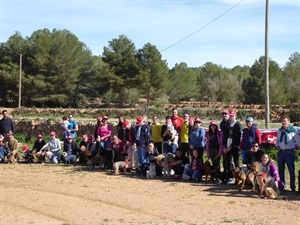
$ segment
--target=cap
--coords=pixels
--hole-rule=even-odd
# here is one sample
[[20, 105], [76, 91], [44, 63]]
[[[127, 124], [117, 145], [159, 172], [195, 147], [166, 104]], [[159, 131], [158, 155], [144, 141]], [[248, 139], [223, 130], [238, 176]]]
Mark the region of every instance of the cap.
[[22, 148], [23, 153], [24, 152], [28, 150], [29, 150], [29, 146], [28, 145], [24, 145]]
[[74, 138], [70, 135], [66, 138], [68, 139], [72, 139]]
[[140, 116], [138, 118], [137, 116], [136, 125], [137, 125], [141, 124], [144, 120], [144, 117]]
[[37, 138], [42, 138], [43, 137], [42, 134], [38, 134]]
[[210, 124], [210, 126], [214, 125], [217, 126], [217, 125], [216, 121], [211, 121]]
[[229, 115], [231, 116], [235, 116], [236, 114], [236, 110], [229, 110]]
[[224, 110], [223, 109], [222, 114], [229, 114], [229, 111], [228, 110]]
[[194, 123], [202, 123], [201, 119], [200, 118], [196, 118], [194, 121]]
[[122, 127], [123, 129], [127, 127], [128, 126], [130, 122], [127, 120], [125, 120], [122, 125]]
[[246, 120], [245, 121], [249, 122], [253, 122], [253, 118], [250, 116], [246, 117]]
[[12, 135], [13, 135], [13, 132], [11, 131], [10, 130], [7, 134], [7, 136]]
[[195, 121], [195, 118], [194, 117], [190, 117], [189, 120], [190, 121]]
[[84, 139], [88, 138], [89, 137], [85, 134], [83, 134], [82, 137]]
[[52, 131], [51, 130], [50, 136], [55, 135], [56, 135], [56, 132]]

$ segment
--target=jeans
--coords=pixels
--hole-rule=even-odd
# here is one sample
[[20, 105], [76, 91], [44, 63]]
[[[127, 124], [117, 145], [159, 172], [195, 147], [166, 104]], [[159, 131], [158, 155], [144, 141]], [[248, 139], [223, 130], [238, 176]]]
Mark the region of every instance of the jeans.
[[59, 162], [60, 156], [59, 152], [57, 151], [55, 152], [47, 151], [45, 155], [51, 162], [51, 163], [56, 164]]
[[290, 179], [290, 186], [291, 190], [295, 190], [296, 187], [295, 182], [295, 150], [293, 149], [288, 149], [290, 150], [280, 151], [279, 151], [277, 155], [278, 167], [280, 179], [284, 187], [286, 185], [285, 174], [285, 165], [286, 163], [289, 171]]
[[233, 178], [232, 169], [239, 166], [239, 148], [237, 147], [232, 147], [230, 151], [226, 154], [223, 157], [223, 163], [224, 171], [227, 177], [229, 178]]
[[105, 141], [101, 141], [100, 143], [101, 147], [106, 149], [110, 148], [111, 144], [111, 140], [109, 139]]
[[138, 147], [137, 148], [138, 158], [138, 162], [140, 167], [145, 166], [146, 162], [147, 164], [146, 157], [146, 147], [144, 146], [140, 146]]
[[165, 143], [164, 141], [163, 146], [164, 153], [172, 153], [176, 154], [175, 153], [177, 149], [177, 145], [173, 144], [171, 144], [169, 145], [166, 141]]
[[202, 171], [200, 170], [193, 171], [189, 168], [187, 169], [185, 169], [184, 172], [185, 173], [191, 177], [191, 178], [195, 180], [196, 179], [200, 179], [198, 178], [202, 176]]

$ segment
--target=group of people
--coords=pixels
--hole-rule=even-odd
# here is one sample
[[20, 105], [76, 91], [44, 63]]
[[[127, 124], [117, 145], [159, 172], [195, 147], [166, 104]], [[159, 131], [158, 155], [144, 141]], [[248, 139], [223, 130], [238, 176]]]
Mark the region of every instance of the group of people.
[[[285, 169], [285, 164], [287, 164], [290, 176], [290, 187], [293, 192], [296, 188], [295, 179], [295, 148], [300, 145], [300, 136], [295, 127], [291, 124], [288, 116], [282, 117], [282, 127], [278, 130], [276, 142], [278, 169], [268, 156], [259, 150], [261, 142], [261, 132], [250, 115], [245, 118], [245, 129], [237, 119], [237, 110], [223, 110], [221, 122], [211, 121], [207, 129], [202, 126], [201, 118], [194, 118], [185, 113], [180, 117], [175, 107], [170, 116], [166, 116], [163, 125], [159, 122], [158, 117], [154, 115], [150, 123], [146, 115], [137, 117], [134, 124], [121, 115], [114, 135], [112, 126], [108, 123], [108, 116], [98, 116], [94, 133], [89, 135], [83, 134], [81, 144], [76, 143], [78, 125], [71, 115], [64, 117], [61, 124], [63, 136], [63, 158], [59, 152], [62, 148], [61, 142], [53, 130], [50, 134], [50, 140], [46, 143], [40, 133], [31, 151], [28, 146], [22, 149], [32, 155], [34, 159], [43, 162], [47, 157], [51, 163], [57, 163], [61, 160], [74, 163], [80, 160], [83, 146], [92, 153], [89, 157], [93, 157], [100, 148], [114, 151], [115, 161], [121, 161], [128, 160], [130, 171], [145, 172], [151, 163], [156, 163], [155, 158], [158, 154], [170, 153], [175, 155], [170, 165], [174, 171], [174, 179], [180, 179], [185, 175], [194, 180], [201, 179], [204, 166], [203, 160], [205, 152], [216, 173], [224, 172], [226, 179], [221, 181], [234, 185], [235, 180], [231, 171], [235, 167], [240, 166], [240, 154], [242, 158], [242, 163], [249, 166], [255, 161], [261, 162], [270, 172], [281, 189], [286, 188]], [[10, 159], [15, 153], [17, 142], [13, 137], [14, 125], [12, 121], [7, 115], [7, 110], [2, 112], [3, 117], [0, 121], [0, 131], [3, 137], [0, 141], [0, 162], [6, 155]], [[214, 178], [217, 183], [219, 178]], [[158, 167], [157, 172], [161, 174]], [[223, 168], [221, 171], [221, 163]]]

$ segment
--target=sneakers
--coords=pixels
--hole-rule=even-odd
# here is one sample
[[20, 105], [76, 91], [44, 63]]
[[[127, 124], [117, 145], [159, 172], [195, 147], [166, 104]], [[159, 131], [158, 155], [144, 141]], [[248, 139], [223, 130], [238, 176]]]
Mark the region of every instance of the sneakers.
[[227, 184], [235, 184], [235, 178], [230, 178], [227, 182]]

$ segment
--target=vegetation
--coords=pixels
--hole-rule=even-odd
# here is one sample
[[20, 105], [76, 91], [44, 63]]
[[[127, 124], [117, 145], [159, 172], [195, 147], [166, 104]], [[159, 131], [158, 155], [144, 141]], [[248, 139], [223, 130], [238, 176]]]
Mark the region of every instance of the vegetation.
[[[259, 57], [251, 67], [238, 65], [231, 69], [209, 62], [196, 68], [191, 68], [182, 62], [169, 69], [155, 45], [148, 43], [138, 50], [133, 42], [123, 34], [108, 42], [108, 46], [104, 47], [102, 56], [94, 56], [86, 45], [68, 30], [46, 29], [34, 31], [31, 36], [23, 38], [19, 32], [12, 35], [7, 42], [0, 43], [0, 104], [7, 107], [15, 107], [18, 103], [20, 53], [22, 55], [22, 106], [29, 107], [90, 107], [104, 103], [134, 104], [141, 98], [146, 98], [148, 107], [150, 104], [160, 105], [166, 102], [177, 103], [184, 100], [194, 99], [200, 101], [213, 102], [217, 101], [221, 102], [248, 103], [259, 104], [264, 103], [264, 57]], [[294, 52], [283, 69], [276, 62], [270, 59], [270, 104], [281, 104], [300, 103], [300, 75], [300, 53]]]

